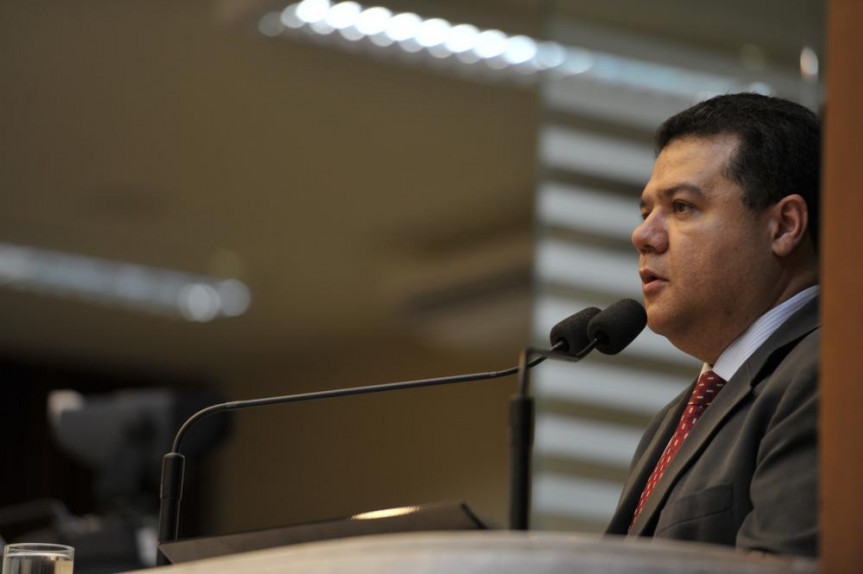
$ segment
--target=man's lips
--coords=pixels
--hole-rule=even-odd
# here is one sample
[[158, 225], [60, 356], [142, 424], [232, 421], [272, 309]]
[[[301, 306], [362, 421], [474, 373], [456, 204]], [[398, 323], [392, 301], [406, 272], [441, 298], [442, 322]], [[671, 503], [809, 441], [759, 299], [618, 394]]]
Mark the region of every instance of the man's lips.
[[653, 271], [649, 269], [642, 269], [638, 272], [644, 286], [646, 286], [657, 281], [668, 281], [664, 277]]
[[668, 281], [667, 279], [658, 273], [649, 269], [642, 269], [638, 271], [639, 278], [641, 276], [641, 288], [647, 296], [649, 291], [654, 291], [654, 290]]

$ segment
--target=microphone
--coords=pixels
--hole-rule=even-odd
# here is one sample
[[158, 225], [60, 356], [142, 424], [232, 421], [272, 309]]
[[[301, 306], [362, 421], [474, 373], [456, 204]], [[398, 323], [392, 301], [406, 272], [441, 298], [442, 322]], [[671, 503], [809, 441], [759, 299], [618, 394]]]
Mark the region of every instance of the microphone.
[[561, 352], [572, 355], [576, 354], [585, 348], [591, 341], [593, 337], [589, 336], [588, 331], [589, 326], [593, 318], [602, 312], [597, 307], [589, 307], [574, 314], [555, 325], [550, 332], [550, 341], [553, 348], [557, 347], [562, 341], [564, 345], [558, 348]]
[[531, 364], [528, 360], [531, 355], [580, 361], [594, 349], [606, 354], [617, 354], [636, 338], [646, 325], [646, 313], [640, 303], [631, 299], [624, 299], [614, 303], [601, 311], [595, 307], [589, 307], [558, 323], [551, 331], [552, 351], [537, 350], [529, 347], [521, 351], [519, 362], [519, 391], [510, 402], [510, 530], [527, 530], [530, 508], [531, 472], [531, 459], [534, 425], [534, 400], [529, 394], [529, 383], [527, 370]]
[[611, 305], [593, 317], [589, 322], [587, 329], [587, 338], [591, 341], [596, 340], [596, 349], [605, 354], [612, 355], [619, 353], [635, 339], [645, 327], [647, 322], [646, 312], [641, 304], [632, 299], [623, 299]]
[[[380, 392], [415, 388], [504, 377], [535, 366], [545, 360], [548, 354], [557, 352], [566, 356], [586, 339], [587, 324], [596, 313], [587, 314], [583, 311], [558, 323], [553, 330], [559, 340], [553, 343], [551, 349], [528, 363], [504, 370], [384, 384], [238, 401], [216, 404], [198, 411], [185, 421], [175, 436], [171, 452], [164, 455], [161, 480], [158, 543], [174, 541], [178, 539], [179, 513], [183, 487], [184, 467], [184, 457], [179, 451], [183, 436], [197, 421], [216, 413], [263, 406]], [[165, 556], [160, 552], [157, 557], [160, 565], [165, 563]]]

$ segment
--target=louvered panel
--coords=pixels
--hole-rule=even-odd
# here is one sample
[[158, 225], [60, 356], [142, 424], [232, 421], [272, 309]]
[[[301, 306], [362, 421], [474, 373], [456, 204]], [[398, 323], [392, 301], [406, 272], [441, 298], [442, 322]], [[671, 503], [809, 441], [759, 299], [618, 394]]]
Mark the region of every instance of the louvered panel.
[[534, 512], [539, 516], [570, 516], [601, 523], [608, 520], [619, 498], [621, 488], [617, 483], [570, 476], [564, 476], [548, 473], [544, 473], [537, 476], [534, 482], [534, 499], [533, 504]]
[[691, 377], [680, 373], [662, 372], [615, 362], [601, 362], [588, 359], [577, 365], [560, 362], [548, 363], [534, 371], [534, 388], [537, 395], [548, 401], [562, 401], [582, 404], [599, 409], [617, 409], [649, 417], [665, 405], [691, 381]]
[[631, 459], [631, 454], [635, 449], [641, 434], [638, 429], [627, 428], [620, 425], [562, 416], [546, 414], [537, 422], [535, 437], [535, 450], [536, 454], [577, 458], [596, 463], [626, 468]]
[[[637, 273], [638, 259], [634, 250], [607, 249], [586, 244], [554, 239], [543, 239], [538, 242], [535, 258], [535, 275], [540, 281], [564, 285], [579, 289], [606, 293], [615, 297], [636, 297], [640, 292], [640, 280]], [[585, 204], [585, 211], [590, 209], [589, 204]]]
[[539, 185], [537, 193], [537, 216], [543, 225], [570, 229], [628, 243], [632, 229], [639, 222], [638, 201], [633, 197], [625, 197], [582, 186], [571, 185], [554, 181], [545, 181]]
[[[649, 132], [666, 118], [696, 102], [696, 98], [689, 95], [672, 96], [667, 94], [656, 94], [648, 90], [622, 90], [620, 86], [589, 79], [577, 79], [579, 80], [550, 82], [546, 85], [544, 102], [547, 109], [597, 118], [614, 123], [623, 123]], [[572, 97], [575, 91], [579, 97]]]
[[651, 172], [654, 158], [652, 147], [641, 142], [634, 142], [622, 138], [561, 127], [556, 125], [547, 125], [540, 130], [539, 141], [539, 160], [544, 167], [586, 174], [586, 175], [637, 185], [642, 185]]

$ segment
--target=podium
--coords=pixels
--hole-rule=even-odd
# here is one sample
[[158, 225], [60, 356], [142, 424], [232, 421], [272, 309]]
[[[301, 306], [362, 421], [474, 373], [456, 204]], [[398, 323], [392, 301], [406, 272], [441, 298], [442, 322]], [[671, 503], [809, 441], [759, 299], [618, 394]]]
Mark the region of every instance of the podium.
[[301, 544], [201, 560], [161, 568], [138, 571], [138, 574], [232, 574], [253, 572], [257, 574], [398, 574], [413, 572], [428, 574], [626, 574], [813, 574], [818, 573], [818, 561], [796, 557], [778, 557], [754, 553], [742, 553], [729, 548], [712, 545], [653, 539], [629, 539], [553, 533], [501, 531], [473, 531], [469, 532], [406, 533], [367, 536]]
[[213, 537], [187, 539], [160, 544], [158, 550], [169, 563], [174, 564], [246, 552], [326, 540], [395, 533], [486, 529], [484, 525], [463, 502], [443, 502], [372, 511], [344, 518]]

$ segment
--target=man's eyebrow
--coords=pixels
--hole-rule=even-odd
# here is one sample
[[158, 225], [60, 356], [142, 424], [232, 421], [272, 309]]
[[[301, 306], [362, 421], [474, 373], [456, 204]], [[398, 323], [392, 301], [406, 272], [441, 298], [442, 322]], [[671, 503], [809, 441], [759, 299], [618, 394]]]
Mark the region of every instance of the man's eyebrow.
[[667, 199], [681, 192], [691, 193], [696, 195], [703, 196], [705, 191], [693, 184], [682, 183], [680, 184], [674, 185], [660, 190], [658, 193], [661, 198]]
[[[660, 199], [667, 199], [681, 192], [691, 193], [700, 196], [704, 197], [704, 191], [699, 187], [693, 184], [682, 183], [659, 190], [657, 194]], [[642, 210], [647, 203], [644, 201], [643, 194], [639, 201], [639, 205]]]

